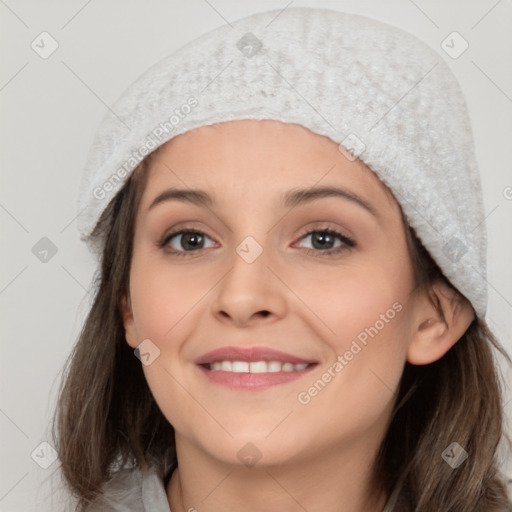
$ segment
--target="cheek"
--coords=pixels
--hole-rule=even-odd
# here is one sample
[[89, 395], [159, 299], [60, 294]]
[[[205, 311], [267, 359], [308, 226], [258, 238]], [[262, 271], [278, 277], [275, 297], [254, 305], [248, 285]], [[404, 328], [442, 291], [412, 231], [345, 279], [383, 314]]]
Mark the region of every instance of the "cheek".
[[152, 264], [137, 265], [135, 258], [131, 278], [131, 286], [132, 302], [135, 315], [135, 323], [139, 338], [151, 338], [158, 345], [165, 345], [167, 340], [174, 338], [186, 317], [200, 301], [205, 292], [205, 284], [199, 279], [195, 279], [193, 274], [185, 278], [179, 267], [173, 269], [168, 266], [164, 267]]
[[322, 323], [329, 328], [321, 331], [329, 333], [323, 338], [330, 350], [329, 360], [324, 366], [317, 388], [319, 399], [316, 406], [322, 407], [339, 400], [354, 411], [359, 411], [354, 417], [378, 415], [393, 396], [402, 375], [411, 329], [409, 322], [409, 303], [408, 292], [410, 284], [406, 271], [393, 273], [381, 265], [365, 265], [364, 269], [352, 269], [315, 291], [311, 290], [307, 300], [312, 310], [320, 312]]
[[321, 331], [328, 333], [333, 346], [341, 350], [346, 347], [347, 341], [358, 338], [362, 343], [377, 329], [380, 338], [385, 339], [384, 333], [393, 333], [403, 317], [412, 283], [411, 279], [406, 267], [398, 265], [384, 265], [379, 263], [364, 261], [326, 274], [314, 282], [308, 277], [309, 284], [303, 281], [304, 295], [307, 303], [314, 312], [318, 312], [318, 316], [326, 328]]
[[182, 356], [182, 348], [190, 337], [195, 309], [206, 291], [200, 279], [194, 279], [193, 275], [184, 275], [183, 270], [178, 267], [174, 268], [140, 260], [134, 255], [130, 280], [130, 288], [135, 321], [135, 328], [139, 342], [147, 339], [151, 340], [152, 359], [150, 364], [142, 366], [147, 383], [160, 409], [171, 425], [186, 430], [189, 426], [184, 419], [197, 416], [197, 405], [190, 397], [186, 391], [191, 385]]

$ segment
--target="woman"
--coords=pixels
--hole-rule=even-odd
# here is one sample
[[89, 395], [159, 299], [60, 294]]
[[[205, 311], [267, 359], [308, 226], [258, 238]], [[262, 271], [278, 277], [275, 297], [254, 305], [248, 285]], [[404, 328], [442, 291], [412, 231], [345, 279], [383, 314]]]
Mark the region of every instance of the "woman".
[[507, 356], [486, 326], [485, 229], [481, 190], [465, 103], [455, 78], [437, 54], [406, 32], [366, 18], [323, 9], [291, 8], [283, 12], [259, 13], [206, 34], [148, 70], [122, 97], [101, 125], [84, 175], [79, 224], [82, 237], [101, 260], [94, 303], [75, 350], [60, 400], [56, 441], [66, 480], [83, 510], [155, 510], [321, 510], [352, 511], [512, 510], [495, 458], [502, 431], [501, 393], [491, 345]]

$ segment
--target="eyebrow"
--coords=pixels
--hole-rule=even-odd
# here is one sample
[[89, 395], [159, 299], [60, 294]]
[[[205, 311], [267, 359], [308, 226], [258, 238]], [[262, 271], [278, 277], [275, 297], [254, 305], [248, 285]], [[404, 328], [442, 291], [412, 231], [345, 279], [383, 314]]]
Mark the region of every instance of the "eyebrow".
[[[304, 189], [293, 189], [281, 195], [281, 203], [286, 207], [290, 208], [316, 200], [329, 197], [339, 197], [350, 201], [360, 206], [379, 219], [379, 215], [373, 206], [364, 199], [352, 192], [342, 188], [327, 186]], [[165, 190], [154, 199], [148, 208], [148, 211], [152, 209], [159, 204], [170, 201], [179, 201], [205, 207], [213, 207], [214, 201], [207, 192], [197, 189], [183, 189], [171, 188]]]

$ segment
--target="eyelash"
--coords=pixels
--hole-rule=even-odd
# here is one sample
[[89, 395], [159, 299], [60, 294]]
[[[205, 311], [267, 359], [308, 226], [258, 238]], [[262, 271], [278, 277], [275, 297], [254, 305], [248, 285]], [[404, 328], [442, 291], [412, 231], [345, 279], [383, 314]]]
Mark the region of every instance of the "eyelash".
[[[319, 249], [303, 249], [309, 255], [333, 256], [339, 254], [356, 246], [355, 241], [349, 237], [329, 227], [324, 228], [318, 228], [308, 231], [300, 236], [299, 241], [315, 233], [321, 233], [331, 235], [342, 241], [344, 245], [323, 251]], [[165, 249], [166, 245], [170, 242], [171, 239], [178, 235], [187, 234], [198, 234], [204, 237], [211, 238], [202, 231], [194, 229], [183, 228], [164, 235], [163, 239], [157, 243], [158, 247], [171, 255], [181, 257], [186, 257], [188, 254], [198, 252], [205, 248], [201, 248], [193, 251], [178, 251]]]

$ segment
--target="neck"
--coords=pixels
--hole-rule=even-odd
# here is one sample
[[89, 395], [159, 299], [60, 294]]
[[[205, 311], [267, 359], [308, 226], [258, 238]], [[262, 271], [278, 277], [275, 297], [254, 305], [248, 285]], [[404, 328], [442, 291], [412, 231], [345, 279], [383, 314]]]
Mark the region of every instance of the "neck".
[[314, 459], [303, 458], [276, 465], [257, 465], [249, 467], [238, 464], [228, 464], [213, 458], [176, 433], [178, 464], [167, 487], [167, 495], [172, 512], [194, 512], [201, 509], [210, 512], [222, 512], [234, 510], [250, 510], [254, 512], [264, 512], [277, 509], [283, 512], [296, 512], [300, 510], [311, 512], [329, 511], [344, 512], [381, 512], [387, 500], [386, 494], [373, 476], [372, 471], [377, 444], [370, 449], [367, 445], [356, 443], [338, 450], [330, 450], [325, 453], [316, 453]]

